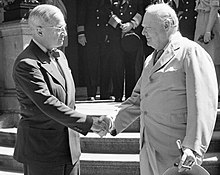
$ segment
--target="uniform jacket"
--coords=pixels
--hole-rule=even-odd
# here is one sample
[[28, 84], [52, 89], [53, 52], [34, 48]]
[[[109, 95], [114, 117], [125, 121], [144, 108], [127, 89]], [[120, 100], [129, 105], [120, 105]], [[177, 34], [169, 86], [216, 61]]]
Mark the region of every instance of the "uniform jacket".
[[77, 18], [78, 30], [79, 34], [84, 33], [88, 42], [97, 43], [103, 42], [107, 39], [106, 36], [108, 32], [108, 21], [109, 15], [110, 13], [106, 10], [105, 5], [105, 0], [80, 0], [78, 7], [78, 13]]
[[[194, 34], [195, 30], [196, 22], [197, 13], [195, 9], [196, 4], [196, 0], [179, 0], [179, 2], [177, 10], [176, 10], [179, 15], [179, 19], [180, 31], [183, 36], [187, 37], [192, 40], [194, 40]], [[189, 25], [192, 27], [187, 27], [187, 25]]]
[[113, 27], [111, 27], [110, 33], [110, 37], [121, 37], [121, 30], [119, 27], [119, 25], [116, 26], [111, 24], [111, 22], [110, 22], [113, 16], [116, 16], [120, 21], [120, 23], [123, 23], [132, 22], [135, 27], [133, 29], [139, 36], [141, 31], [140, 25], [144, 11], [144, 4], [142, 0], [109, 0], [106, 6], [106, 8], [110, 11], [110, 15], [109, 22]]
[[[71, 138], [72, 142], [71, 147], [74, 148], [74, 154], [75, 156], [73, 162], [78, 160], [80, 153], [79, 136], [78, 132], [86, 135], [90, 129], [92, 124], [92, 118], [83, 114], [79, 113], [75, 110], [75, 87], [71, 72], [68, 66], [67, 60], [63, 53], [59, 51], [60, 56], [58, 57], [58, 61], [64, 74], [64, 78], [55, 66], [50, 60], [49, 56], [44, 52], [32, 41], [31, 41], [30, 45], [19, 55], [14, 64], [13, 72], [13, 76], [20, 105], [20, 113], [21, 117], [18, 128], [17, 135], [17, 139], [15, 147], [14, 158], [20, 162], [25, 163], [37, 163], [60, 164], [66, 163], [71, 161], [70, 157], [70, 153], [68, 133], [68, 127], [77, 132], [71, 132]], [[85, 122], [79, 124], [76, 120], [86, 118]]]
[[181, 139], [183, 146], [190, 148], [195, 151], [198, 155], [203, 156], [207, 150], [212, 136], [213, 130], [215, 124], [217, 111], [218, 93], [217, 83], [215, 71], [212, 60], [205, 50], [197, 44], [183, 37], [178, 31], [171, 39], [158, 61], [153, 66], [153, 53], [145, 60], [145, 66], [141, 76], [135, 87], [131, 97], [122, 104], [115, 120], [115, 126], [118, 134], [121, 132], [140, 116], [140, 158], [141, 174], [154, 175], [162, 174], [167, 168], [173, 166], [174, 161], [179, 155], [176, 143], [176, 139]]

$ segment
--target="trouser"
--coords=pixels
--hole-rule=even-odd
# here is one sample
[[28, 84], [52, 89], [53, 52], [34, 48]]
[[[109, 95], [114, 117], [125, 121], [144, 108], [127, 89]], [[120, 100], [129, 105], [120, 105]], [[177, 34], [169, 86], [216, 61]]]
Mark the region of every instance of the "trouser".
[[121, 99], [123, 97], [124, 83], [124, 79], [125, 81], [125, 97], [126, 99], [130, 97], [138, 79], [139, 79], [142, 70], [144, 58], [143, 48], [142, 46], [142, 42], [140, 42], [140, 46], [137, 50], [130, 52], [125, 52], [121, 47], [121, 39], [119, 38], [115, 38], [111, 40], [112, 57], [112, 61], [113, 83], [113, 88], [114, 96]]
[[23, 165], [24, 169], [24, 175], [80, 175], [80, 163], [79, 161], [74, 164], [75, 165], [70, 164], [58, 165], [37, 165], [33, 163], [34, 164], [25, 164]]
[[100, 97], [102, 98], [109, 97], [111, 94], [110, 90], [111, 84], [111, 72], [109, 52], [110, 52], [109, 45], [109, 43], [105, 42], [96, 43], [87, 41], [86, 50], [86, 75], [87, 95], [90, 97], [95, 97], [97, 92], [97, 86], [100, 86]]
[[124, 58], [125, 68], [125, 97], [126, 99], [130, 97], [135, 86], [136, 82], [135, 72], [136, 64], [135, 65], [136, 61], [136, 57], [137, 53], [135, 52], [131, 53], [126, 53]]
[[120, 38], [117, 38], [117, 37], [110, 40], [112, 55], [111, 53], [112, 67], [112, 74], [113, 90], [113, 94], [115, 97], [116, 98], [120, 98], [121, 100], [123, 96], [124, 84], [124, 54], [121, 48], [121, 42]]

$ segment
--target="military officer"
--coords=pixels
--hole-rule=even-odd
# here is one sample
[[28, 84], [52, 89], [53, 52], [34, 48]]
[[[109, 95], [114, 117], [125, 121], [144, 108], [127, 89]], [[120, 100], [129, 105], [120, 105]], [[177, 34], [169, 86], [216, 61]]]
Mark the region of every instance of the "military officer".
[[86, 68], [85, 66], [86, 81], [88, 100], [95, 100], [97, 93], [97, 88], [100, 84], [100, 99], [105, 100], [110, 98], [111, 93], [110, 89], [111, 85], [111, 76], [109, 54], [110, 51], [109, 46], [109, 39], [107, 34], [108, 22], [108, 13], [104, 7], [104, 0], [79, 0], [78, 14], [78, 25], [77, 29], [78, 33], [78, 43], [84, 47], [85, 55], [85, 60]]
[[[127, 36], [135, 35], [140, 33], [140, 25], [144, 11], [143, 6], [143, 0], [109, 0], [108, 2], [109, 4], [108, 9], [110, 13], [109, 23], [111, 27], [110, 30], [110, 43], [112, 51], [113, 75], [113, 93], [115, 97], [115, 101], [121, 102], [123, 97], [124, 81], [125, 76], [125, 98], [129, 98], [135, 85], [137, 80], [136, 74], [141, 70], [137, 70], [139, 66], [135, 63], [140, 63], [139, 59], [143, 59], [143, 50], [142, 46], [141, 39], [139, 39], [139, 44], [131, 46], [134, 49], [125, 50], [121, 44], [122, 38]], [[137, 42], [137, 38], [133, 37]], [[130, 44], [134, 44], [131, 41]]]
[[173, 0], [174, 4], [173, 2], [174, 6], [175, 4], [174, 8], [176, 11], [178, 15], [179, 19], [179, 25], [180, 31], [183, 36], [187, 37], [192, 40], [194, 40], [194, 34], [196, 25], [196, 21], [197, 13], [195, 10], [195, 6], [196, 4], [195, 0]]

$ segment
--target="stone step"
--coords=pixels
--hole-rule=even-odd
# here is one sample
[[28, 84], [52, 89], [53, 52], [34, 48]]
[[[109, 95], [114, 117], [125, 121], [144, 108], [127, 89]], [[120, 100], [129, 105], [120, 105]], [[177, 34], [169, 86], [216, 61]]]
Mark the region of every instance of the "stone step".
[[[99, 103], [95, 101], [96, 102], [87, 102], [89, 103], [81, 102], [77, 102], [76, 105], [76, 110], [83, 113], [93, 115], [99, 115], [114, 114], [114, 112], [121, 103], [111, 102], [107, 102]], [[140, 125], [139, 121], [140, 123], [139, 117], [135, 122], [130, 125], [125, 131], [126, 132], [139, 132]], [[215, 131], [220, 131], [220, 106], [217, 113], [217, 118], [215, 126]]]
[[[124, 175], [130, 174], [135, 175], [139, 175], [139, 155], [137, 154], [96, 154], [82, 153], [82, 155], [80, 159], [81, 163], [81, 174], [84, 175]], [[23, 169], [22, 168], [22, 164], [15, 161], [12, 157], [13, 152], [13, 148], [0, 147], [0, 171], [17, 172], [22, 173]], [[219, 175], [220, 169], [220, 153], [207, 153], [205, 156], [204, 162], [203, 162], [202, 166], [210, 172], [210, 174], [215, 175]]]
[[0, 170], [0, 175], [23, 175], [23, 173], [15, 172], [1, 171]]
[[[139, 140], [140, 136], [139, 133], [121, 133], [115, 137], [114, 137], [109, 134], [103, 138], [101, 140], [96, 134], [92, 133], [90, 133], [86, 136], [82, 136], [81, 139], [81, 146], [82, 152], [87, 153], [98, 153], [119, 154], [138, 154], [139, 152]], [[208, 152], [220, 152], [220, 131], [214, 131], [213, 136], [209, 147]]]
[[[140, 136], [139, 133], [131, 133], [123, 132], [125, 133], [121, 133], [114, 137], [109, 134], [102, 138], [100, 138], [97, 134], [93, 133], [89, 133], [85, 136], [81, 135], [81, 148], [83, 153], [97, 153], [118, 154], [138, 154], [139, 152], [139, 140]], [[14, 147], [16, 136], [16, 128], [12, 129], [0, 129], [0, 146], [10, 147]], [[220, 152], [220, 131], [215, 131], [213, 134], [211, 142], [209, 147], [208, 152]]]

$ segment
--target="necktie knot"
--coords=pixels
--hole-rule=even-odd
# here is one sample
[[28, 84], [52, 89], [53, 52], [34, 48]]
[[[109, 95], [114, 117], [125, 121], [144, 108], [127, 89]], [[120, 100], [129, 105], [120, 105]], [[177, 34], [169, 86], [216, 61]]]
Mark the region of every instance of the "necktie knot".
[[50, 58], [51, 57], [56, 58], [60, 56], [59, 52], [57, 51], [55, 50], [57, 49], [52, 49], [54, 50], [48, 50], [48, 52], [47, 52]]
[[162, 48], [161, 50], [155, 51], [154, 58], [154, 65], [163, 53], [164, 51]]

